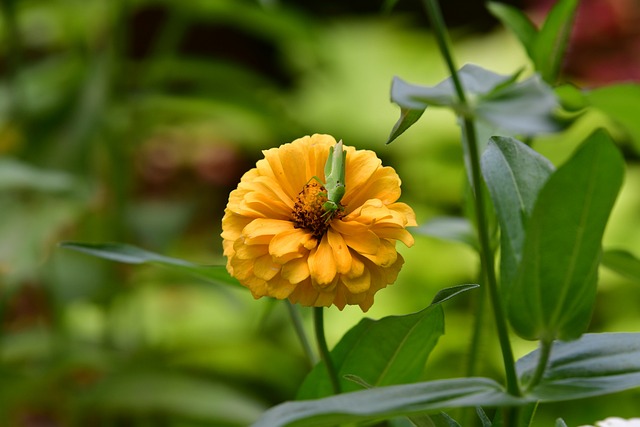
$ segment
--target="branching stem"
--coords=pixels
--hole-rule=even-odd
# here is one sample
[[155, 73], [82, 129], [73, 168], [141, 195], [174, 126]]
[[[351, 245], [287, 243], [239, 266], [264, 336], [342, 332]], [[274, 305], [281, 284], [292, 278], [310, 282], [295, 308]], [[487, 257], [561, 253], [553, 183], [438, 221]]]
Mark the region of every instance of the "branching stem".
[[[480, 244], [480, 253], [481, 261], [487, 277], [487, 285], [491, 302], [504, 363], [507, 389], [509, 393], [515, 396], [521, 395], [515, 370], [515, 363], [508, 332], [505, 311], [499, 291], [495, 272], [493, 252], [491, 246], [489, 228], [486, 213], [484, 191], [480, 169], [479, 150], [473, 117], [463, 117], [462, 129], [464, 133], [470, 159], [471, 177], [474, 193], [474, 205]], [[439, 47], [449, 69], [459, 101], [463, 110], [468, 111], [468, 102], [454, 62], [452, 57], [447, 38], [447, 31], [438, 5], [436, 0], [423, 0]]]

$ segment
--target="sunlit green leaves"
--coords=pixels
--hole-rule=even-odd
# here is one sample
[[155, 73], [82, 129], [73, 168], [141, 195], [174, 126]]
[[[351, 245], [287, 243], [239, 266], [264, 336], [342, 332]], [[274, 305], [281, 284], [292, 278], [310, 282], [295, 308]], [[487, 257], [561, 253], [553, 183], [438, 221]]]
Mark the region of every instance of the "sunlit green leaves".
[[503, 290], [507, 291], [509, 286], [515, 277], [517, 268], [522, 258], [525, 236], [525, 227], [533, 209], [538, 193], [554, 169], [553, 165], [545, 158], [523, 143], [512, 138], [498, 137], [492, 137], [481, 159], [482, 172], [490, 194], [501, 227], [501, 281], [503, 285]]
[[527, 52], [534, 64], [535, 68], [546, 82], [554, 84], [558, 77], [566, 49], [577, 6], [579, 0], [559, 0], [553, 7], [539, 30], [538, 31], [527, 16], [520, 10], [514, 7], [499, 3], [490, 3], [488, 8], [501, 22], [515, 34]]
[[[531, 390], [529, 398], [545, 402], [576, 399], [613, 393], [640, 386], [640, 333], [602, 333], [600, 334], [586, 334], [576, 341], [566, 342], [555, 342], [552, 351], [547, 369], [541, 382]], [[519, 375], [524, 383], [532, 376], [537, 364], [538, 351], [534, 351], [516, 362]]]
[[[341, 388], [345, 391], [360, 390], [362, 386], [342, 377], [347, 374], [354, 375], [372, 386], [379, 386], [416, 381], [423, 369], [428, 356], [440, 337], [444, 332], [444, 318], [441, 306], [436, 304], [414, 314], [403, 316], [390, 316], [379, 320], [363, 319], [345, 335], [331, 352], [333, 361], [341, 381]], [[331, 395], [332, 391], [325, 365], [320, 362], [306, 378], [298, 394], [299, 399], [317, 398]]]
[[639, 259], [628, 251], [617, 249], [603, 251], [602, 264], [606, 267], [615, 272], [630, 279], [640, 283], [640, 259]]
[[509, 76], [500, 75], [468, 63], [458, 71], [459, 76], [470, 105], [463, 105], [458, 98], [451, 77], [432, 87], [414, 85], [396, 77], [392, 81], [391, 100], [401, 107], [401, 116], [390, 135], [388, 142], [392, 141], [416, 121], [428, 106], [445, 106], [453, 109], [459, 116], [476, 118], [489, 124], [493, 127], [515, 133], [532, 134], [557, 131], [562, 127], [553, 115], [558, 106], [558, 102], [552, 90], [535, 75], [520, 82], [516, 82], [519, 73]]
[[640, 123], [637, 114], [640, 108], [640, 85], [630, 83], [603, 87], [584, 92], [585, 99], [595, 108], [605, 113], [616, 123], [622, 127], [629, 137], [636, 152], [640, 154]]
[[181, 272], [190, 274], [204, 280], [223, 285], [239, 285], [237, 281], [228, 274], [224, 266], [215, 265], [209, 266], [195, 264], [187, 261], [158, 254], [127, 244], [113, 243], [93, 244], [74, 242], [63, 242], [59, 246], [66, 248], [89, 254], [98, 257], [124, 263], [133, 264], [154, 263]]
[[[349, 422], [384, 419], [404, 415], [435, 413], [452, 408], [529, 405], [539, 401], [546, 402], [577, 399], [608, 394], [640, 386], [640, 333], [613, 333], [609, 334], [586, 334], [577, 340], [569, 342], [555, 342], [546, 372], [539, 384], [520, 398], [508, 395], [505, 390], [491, 379], [483, 378], [461, 378], [375, 388], [319, 399], [285, 403], [268, 410], [254, 426], [331, 426]], [[518, 374], [522, 383], [526, 383], [536, 369], [539, 353], [537, 349], [517, 361]]]
[[561, 167], [549, 178], [539, 194], [527, 227], [522, 259], [507, 302], [510, 320], [517, 333], [525, 339], [576, 339], [583, 333], [588, 325], [595, 298], [597, 274], [601, 249], [601, 240], [608, 217], [622, 183], [624, 168], [622, 157], [607, 135], [601, 130], [590, 136], [570, 160]]
[[508, 395], [501, 385], [488, 378], [461, 378], [375, 388], [318, 399], [284, 403], [267, 411], [253, 427], [303, 426], [308, 427], [333, 426], [349, 422], [382, 419], [400, 415], [408, 415], [429, 412], [439, 412], [447, 408], [453, 408], [483, 406], [498, 406], [520, 404], [525, 401]]

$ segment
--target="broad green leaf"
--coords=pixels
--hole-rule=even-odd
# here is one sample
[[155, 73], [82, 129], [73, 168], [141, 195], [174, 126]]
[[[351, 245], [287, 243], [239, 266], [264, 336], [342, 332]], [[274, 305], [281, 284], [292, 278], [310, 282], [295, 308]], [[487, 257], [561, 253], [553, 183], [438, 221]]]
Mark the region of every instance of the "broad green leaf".
[[535, 40], [532, 59], [537, 70], [545, 81], [550, 84], [555, 84], [561, 68], [572, 27], [578, 2], [578, 0], [559, 0], [550, 11]]
[[299, 426], [309, 427], [334, 426], [350, 422], [373, 420], [427, 413], [437, 413], [447, 409], [482, 406], [502, 406], [523, 404], [526, 400], [509, 395], [500, 384], [489, 378], [470, 377], [381, 387], [341, 394], [314, 400], [307, 400], [283, 403], [268, 410], [253, 426], [258, 427]]
[[542, 133], [550, 133], [560, 131], [564, 126], [554, 115], [559, 108], [559, 104], [556, 96], [552, 89], [536, 74], [523, 81], [499, 87], [478, 100], [475, 110], [477, 118], [504, 130], [521, 134], [530, 135]]
[[239, 286], [239, 283], [229, 275], [224, 266], [216, 265], [209, 266], [196, 264], [180, 259], [169, 257], [148, 251], [132, 245], [117, 243], [112, 243], [94, 244], [74, 242], [61, 242], [61, 247], [92, 255], [97, 257], [119, 262], [131, 264], [138, 264], [149, 263], [161, 265], [170, 269], [190, 274], [204, 280], [217, 284]]
[[438, 217], [430, 220], [413, 231], [417, 234], [420, 234], [445, 240], [463, 243], [468, 245], [474, 249], [479, 251], [479, 245], [476, 233], [473, 226], [468, 219], [460, 217]]
[[519, 72], [508, 76], [500, 75], [468, 63], [457, 72], [469, 103], [465, 108], [460, 103], [451, 78], [447, 78], [436, 86], [428, 87], [410, 84], [397, 77], [392, 81], [391, 100], [401, 107], [402, 115], [407, 115], [412, 112], [411, 121], [401, 117], [391, 135], [398, 134], [396, 128], [403, 131], [417, 120], [417, 114], [423, 112], [429, 105], [450, 107], [459, 116], [474, 116], [493, 127], [516, 133], [532, 134], [556, 131], [563, 128], [553, 115], [559, 106], [554, 91], [536, 75], [520, 82], [516, 82]]
[[620, 250], [607, 250], [603, 252], [602, 260], [602, 264], [606, 267], [615, 272], [632, 280], [640, 282], [640, 260], [628, 251]]
[[527, 227], [522, 260], [507, 301], [507, 306], [510, 320], [516, 332], [525, 339], [576, 339], [582, 334], [588, 325], [595, 300], [597, 276], [603, 232], [623, 179], [624, 163], [618, 150], [604, 131], [597, 131], [588, 138], [571, 158], [549, 178], [539, 194]]
[[636, 153], [640, 153], [640, 122], [637, 113], [640, 109], [640, 84], [628, 83], [608, 86], [584, 92], [585, 97], [591, 105], [605, 113], [615, 122], [622, 126], [629, 136]]
[[500, 20], [503, 25], [511, 30], [518, 39], [525, 49], [530, 57], [533, 57], [533, 47], [537, 33], [537, 29], [528, 17], [519, 9], [513, 6], [502, 3], [494, 2], [489, 2], [487, 5], [488, 10], [497, 18]]
[[489, 190], [501, 230], [501, 258], [500, 267], [502, 288], [506, 295], [516, 275], [517, 268], [521, 260], [525, 237], [526, 222], [530, 216], [539, 192], [555, 168], [547, 159], [523, 143], [513, 138], [499, 137], [492, 137], [487, 148], [481, 157], [481, 167], [483, 176]]
[[401, 115], [399, 119], [394, 126], [387, 140], [386, 144], [389, 144], [399, 136], [411, 126], [421, 117], [425, 110], [426, 109], [411, 109], [401, 108]]
[[478, 288], [481, 285], [475, 284], [464, 284], [446, 288], [439, 291], [432, 300], [431, 305], [439, 304], [456, 296], [462, 293], [472, 289]]
[[[331, 352], [333, 362], [340, 378], [343, 391], [361, 390], [361, 385], [342, 377], [346, 375], [355, 376], [365, 383], [375, 387], [416, 381], [422, 372], [427, 358], [444, 331], [444, 317], [441, 305], [432, 305], [421, 311], [406, 316], [390, 316], [376, 321], [366, 318], [362, 320], [348, 332], [344, 336]], [[327, 396], [333, 393], [324, 363], [318, 363], [305, 379], [298, 394], [299, 400]]]
[[[546, 402], [577, 399], [614, 393], [632, 388], [640, 387], [640, 333], [603, 333], [599, 334], [584, 334], [580, 339], [569, 342], [554, 342], [550, 359], [544, 375], [540, 383], [529, 392], [528, 398]], [[517, 361], [517, 370], [522, 382], [526, 383], [536, 369], [538, 357], [538, 349]]]

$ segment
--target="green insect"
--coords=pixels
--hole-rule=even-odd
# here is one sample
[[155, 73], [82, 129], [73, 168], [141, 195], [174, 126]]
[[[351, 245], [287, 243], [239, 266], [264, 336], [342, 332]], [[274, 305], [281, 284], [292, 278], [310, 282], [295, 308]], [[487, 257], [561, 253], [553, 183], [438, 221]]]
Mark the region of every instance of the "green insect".
[[346, 151], [344, 151], [341, 139], [334, 147], [330, 147], [330, 151], [324, 168], [326, 183], [322, 183], [326, 191], [327, 201], [323, 203], [324, 215], [327, 222], [331, 220], [336, 213], [345, 209], [340, 203], [346, 191], [345, 182], [345, 171]]

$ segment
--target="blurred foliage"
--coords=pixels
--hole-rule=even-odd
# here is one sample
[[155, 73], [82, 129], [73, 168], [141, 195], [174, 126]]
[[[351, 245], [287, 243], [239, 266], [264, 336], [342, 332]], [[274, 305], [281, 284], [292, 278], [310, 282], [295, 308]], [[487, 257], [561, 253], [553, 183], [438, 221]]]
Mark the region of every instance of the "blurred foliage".
[[[417, 5], [403, 1], [385, 15], [383, 2], [315, 2], [231, 0], [3, 0], [0, 31], [0, 426], [146, 425], [171, 426], [246, 426], [268, 407], [294, 396], [309, 368], [282, 304], [253, 300], [245, 290], [209, 285], [175, 271], [152, 266], [132, 267], [101, 261], [57, 247], [59, 240], [126, 242], [204, 264], [222, 264], [219, 223], [229, 192], [266, 149], [310, 133], [330, 133], [359, 148], [373, 149], [403, 177], [403, 199], [413, 205], [422, 224], [431, 217], [459, 214], [465, 195], [464, 167], [453, 115], [436, 110], [404, 135], [401, 149], [383, 146], [399, 112], [389, 101], [389, 85], [395, 71], [414, 81], [435, 83], [447, 76]], [[637, 125], [626, 106], [608, 102], [606, 90], [587, 95], [602, 108], [588, 113], [565, 133], [534, 140], [534, 146], [556, 163], [563, 162], [578, 142], [598, 124], [605, 124], [627, 151], [628, 177], [606, 235], [608, 244], [640, 255], [640, 229], [636, 226], [640, 204]], [[368, 316], [376, 318], [393, 313], [407, 313], [425, 307], [439, 288], [473, 282], [478, 266], [471, 249], [418, 235], [415, 247], [403, 253], [407, 261], [397, 283], [380, 294]], [[516, 39], [498, 27], [479, 1], [450, 1], [444, 11], [454, 24], [459, 62], [473, 62], [510, 75], [528, 62]], [[463, 359], [470, 335], [467, 324], [477, 302], [465, 295], [445, 309], [446, 333], [427, 364], [425, 379], [461, 376], [467, 363], [477, 363], [481, 372], [499, 372], [499, 357], [487, 341], [485, 354], [473, 361]], [[592, 330], [639, 330], [636, 313], [640, 302], [640, 285], [605, 271]], [[592, 404], [554, 406], [546, 419], [561, 417], [571, 423], [589, 423], [609, 415], [632, 416], [638, 391]], [[328, 337], [333, 343], [363, 317], [358, 308], [327, 312]], [[622, 111], [617, 124], [600, 111]], [[526, 342], [515, 348], [519, 356], [531, 349]]]

